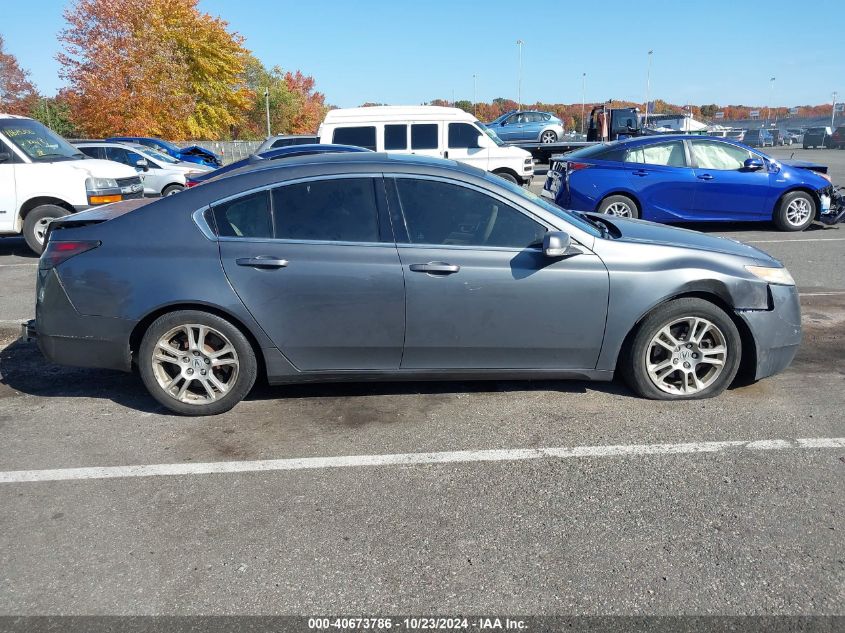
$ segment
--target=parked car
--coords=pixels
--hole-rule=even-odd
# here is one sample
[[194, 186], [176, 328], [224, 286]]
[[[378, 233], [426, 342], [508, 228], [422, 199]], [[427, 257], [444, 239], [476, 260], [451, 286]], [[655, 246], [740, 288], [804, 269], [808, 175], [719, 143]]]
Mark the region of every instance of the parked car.
[[137, 143], [167, 154], [181, 161], [194, 163], [207, 166], [214, 168], [222, 165], [221, 159], [214, 153], [206, 149], [196, 145], [181, 148], [167, 141], [161, 139], [148, 137], [132, 137], [124, 136], [122, 137], [112, 137], [104, 140], [119, 142], [130, 142]]
[[181, 192], [185, 187], [188, 178], [211, 172], [209, 167], [177, 160], [169, 156], [139, 144], [129, 143], [107, 142], [97, 142], [77, 143], [75, 147], [92, 158], [115, 161], [130, 166], [138, 172], [144, 187], [144, 194], [148, 196], [166, 196]]
[[255, 154], [220, 168], [190, 177], [187, 182], [187, 187], [193, 187], [209, 180], [221, 177], [238, 169], [250, 166], [258, 167], [269, 163], [267, 161], [327, 153], [362, 152], [370, 152], [371, 150], [355, 146], [326, 144], [308, 144], [306, 145], [289, 145], [265, 151], [259, 154]]
[[738, 371], [756, 380], [781, 371], [791, 362], [802, 336], [798, 293], [786, 268], [762, 251], [734, 241], [634, 220], [566, 211], [501, 178], [452, 161], [347, 152], [280, 161], [264, 169], [246, 169], [168, 198], [122, 203], [58, 220], [52, 225], [38, 275], [36, 319], [26, 327], [50, 362], [130, 371], [135, 365], [152, 396], [173, 412], [210, 416], [230, 409], [248, 394], [260, 371], [273, 384], [322, 381], [538, 378], [610, 380], [617, 371], [640, 396], [671, 401], [715, 396], [730, 385]]
[[268, 137], [255, 151], [254, 154], [259, 154], [269, 150], [294, 145], [315, 144], [319, 144], [319, 137], [315, 135], [295, 135], [285, 134]]
[[542, 143], [551, 143], [556, 142], [564, 136], [563, 122], [552, 113], [535, 111], [512, 111], [502, 115], [493, 121], [487, 124], [488, 128], [494, 131], [503, 141], [536, 141]]
[[832, 133], [829, 145], [832, 148], [845, 149], [845, 126], [839, 126]]
[[741, 142], [743, 141], [745, 133], [745, 129], [735, 129], [733, 130], [729, 130], [726, 135], [726, 138], [736, 141]]
[[35, 120], [20, 116], [0, 114], [0, 236], [22, 235], [30, 249], [41, 254], [48, 225], [54, 219], [94, 206], [142, 196], [143, 190], [140, 178], [132, 168], [100, 160], [92, 160], [51, 130]]
[[773, 146], [786, 146], [791, 145], [791, 137], [775, 127], [767, 131], [772, 135]]
[[804, 129], [800, 128], [790, 128], [786, 130], [792, 137], [794, 143], [803, 143]]
[[558, 157], [550, 167], [543, 192], [564, 208], [625, 216], [667, 223], [713, 221], [773, 221], [783, 231], [805, 230], [819, 215], [830, 212], [833, 189], [825, 167], [800, 161], [776, 160], [737, 142], [709, 137], [669, 135], [641, 138], [592, 146]]
[[515, 183], [529, 184], [534, 174], [534, 164], [530, 153], [520, 148], [508, 146], [493, 131], [488, 129], [473, 116], [458, 108], [427, 106], [379, 106], [371, 107], [330, 110], [319, 129], [320, 143], [355, 145], [375, 151], [382, 151], [393, 154], [409, 154], [450, 159], [468, 164], [496, 174]]
[[811, 127], [806, 130], [802, 142], [803, 149], [814, 148], [829, 148], [831, 145], [831, 140], [832, 132], [830, 127]]
[[743, 138], [743, 143], [750, 147], [773, 147], [775, 143], [775, 139], [770, 132], [764, 129], [750, 129], [745, 131]]

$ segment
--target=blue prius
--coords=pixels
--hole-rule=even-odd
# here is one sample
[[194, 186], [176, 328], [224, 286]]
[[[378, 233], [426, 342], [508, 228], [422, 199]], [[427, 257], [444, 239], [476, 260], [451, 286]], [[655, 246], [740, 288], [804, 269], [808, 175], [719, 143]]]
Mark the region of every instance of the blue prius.
[[832, 188], [826, 166], [800, 161], [777, 160], [737, 142], [704, 136], [663, 135], [597, 144], [553, 159], [542, 193], [564, 208], [670, 223], [709, 221], [772, 221], [783, 231], [799, 231], [805, 229], [816, 219], [830, 211]]

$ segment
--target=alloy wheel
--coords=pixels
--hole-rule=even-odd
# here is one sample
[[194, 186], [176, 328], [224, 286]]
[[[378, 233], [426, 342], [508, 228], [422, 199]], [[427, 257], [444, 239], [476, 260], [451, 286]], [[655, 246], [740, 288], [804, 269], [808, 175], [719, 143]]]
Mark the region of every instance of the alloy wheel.
[[152, 362], [153, 373], [160, 388], [171, 397], [186, 404], [204, 405], [215, 401], [229, 392], [237, 383], [240, 365], [237, 352], [228, 338], [217, 329], [202, 324], [185, 324], [172, 329], [160, 337], [153, 351]]
[[545, 144], [554, 143], [557, 139], [556, 134], [551, 131], [545, 131], [541, 136], [541, 143]]
[[629, 205], [623, 202], [614, 202], [605, 209], [605, 214], [613, 215], [621, 217], [632, 217], [632, 211]]
[[812, 211], [811, 205], [807, 199], [798, 197], [791, 201], [788, 206], [786, 212], [786, 218], [788, 223], [793, 226], [802, 226], [810, 218]]
[[689, 316], [674, 320], [659, 329], [647, 347], [645, 362], [648, 376], [654, 386], [666, 393], [677, 395], [690, 395], [705, 390], [719, 378], [725, 366], [729, 351], [724, 333], [712, 322], [703, 318]]

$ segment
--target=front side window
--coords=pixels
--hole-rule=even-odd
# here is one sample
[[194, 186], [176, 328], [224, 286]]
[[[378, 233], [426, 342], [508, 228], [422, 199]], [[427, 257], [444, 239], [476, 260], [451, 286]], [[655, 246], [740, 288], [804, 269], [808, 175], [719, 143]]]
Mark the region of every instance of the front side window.
[[134, 167], [138, 167], [137, 162], [142, 159], [146, 160], [142, 155], [133, 152], [121, 147], [110, 147], [105, 147], [106, 157], [109, 160], [119, 162]]
[[373, 180], [369, 178], [344, 178], [313, 181], [282, 186], [273, 190], [273, 214], [276, 239], [357, 242], [379, 242], [378, 217]]
[[98, 159], [102, 159], [102, 148], [98, 147], [83, 147], [78, 149], [82, 152], [87, 156], [91, 158]]
[[424, 150], [429, 149], [438, 149], [439, 145], [438, 140], [438, 124], [435, 123], [431, 124], [411, 124], [411, 143], [412, 149]]
[[679, 167], [686, 167], [686, 161], [683, 143], [679, 141], [653, 144], [644, 146], [642, 145], [628, 150], [625, 158], [625, 162], [646, 164]]
[[524, 248], [535, 247], [541, 245], [546, 228], [523, 213], [493, 197], [473, 189], [455, 184], [423, 179], [397, 178], [397, 190], [408, 231], [409, 241], [413, 244]]
[[744, 168], [744, 161], [752, 157], [750, 152], [734, 145], [710, 141], [701, 141], [693, 140], [692, 145], [692, 153], [696, 166], [707, 169], [722, 170], [738, 170]]
[[359, 126], [357, 127], [341, 127], [334, 130], [332, 143], [337, 144], [342, 144], [363, 147], [375, 151], [376, 149], [376, 128], [373, 126]]
[[407, 124], [386, 124], [384, 130], [384, 150], [404, 150], [408, 148], [407, 129]]
[[479, 148], [478, 139], [480, 135], [479, 130], [472, 125], [467, 123], [449, 123], [448, 128], [448, 146], [450, 149], [463, 148]]
[[265, 190], [251, 194], [226, 202], [214, 206], [213, 212], [218, 234], [222, 237], [262, 238], [273, 238], [273, 230], [270, 209], [270, 199], [269, 192]]

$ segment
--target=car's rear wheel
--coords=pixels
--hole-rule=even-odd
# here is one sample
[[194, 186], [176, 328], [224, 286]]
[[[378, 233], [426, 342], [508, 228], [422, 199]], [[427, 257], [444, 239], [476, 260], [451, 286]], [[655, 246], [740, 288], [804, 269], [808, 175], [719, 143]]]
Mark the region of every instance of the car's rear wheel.
[[736, 326], [727, 314], [714, 304], [699, 298], [681, 298], [659, 306], [642, 322], [622, 359], [621, 366], [625, 380], [634, 391], [642, 397], [664, 400], [685, 400], [713, 397], [725, 390], [735, 378], [741, 359], [741, 339]]
[[779, 202], [774, 215], [774, 221], [778, 229], [785, 231], [803, 231], [812, 224], [816, 214], [816, 203], [811, 195], [802, 191], [787, 193]]
[[47, 230], [50, 223], [55, 219], [69, 215], [70, 212], [66, 209], [53, 204], [46, 204], [34, 208], [27, 214], [24, 220], [23, 231], [23, 235], [27, 244], [31, 250], [40, 255], [44, 249]]
[[182, 310], [166, 314], [155, 320], [146, 331], [139, 348], [138, 365], [144, 384], [155, 399], [170, 410], [183, 415], [216, 415], [230, 410], [248, 394], [255, 382], [257, 373], [257, 361], [253, 348], [243, 333], [228, 321], [216, 315], [200, 311]]
[[177, 184], [173, 184], [164, 188], [161, 195], [163, 196], [168, 196], [176, 194], [182, 192], [185, 188], [181, 185]]
[[558, 139], [557, 134], [552, 130], [547, 130], [541, 133], [540, 140], [542, 144], [547, 144], [556, 142]]
[[604, 199], [600, 204], [597, 212], [611, 215], [615, 215], [620, 217], [635, 218], [639, 218], [639, 211], [635, 202], [629, 197], [622, 195], [613, 195]]

